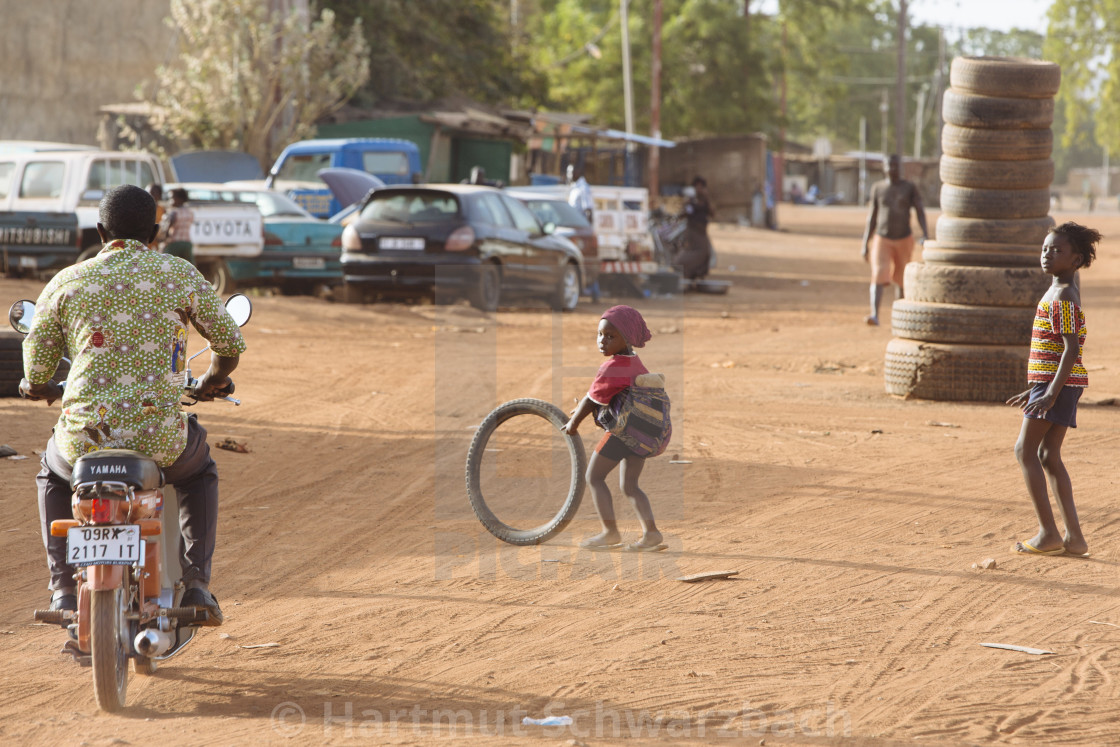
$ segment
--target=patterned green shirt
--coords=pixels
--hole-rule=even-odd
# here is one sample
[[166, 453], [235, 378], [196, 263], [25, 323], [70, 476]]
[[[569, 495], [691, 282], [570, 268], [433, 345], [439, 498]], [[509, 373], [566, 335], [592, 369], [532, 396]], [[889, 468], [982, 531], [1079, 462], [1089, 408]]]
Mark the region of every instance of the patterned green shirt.
[[172, 464], [185, 449], [187, 416], [181, 409], [190, 325], [210, 341], [212, 351], [223, 356], [234, 357], [245, 350], [245, 339], [213, 289], [188, 261], [153, 251], [136, 240], [116, 240], [106, 244], [94, 258], [62, 270], [47, 285], [38, 299], [32, 330], [23, 343], [25, 376], [33, 385], [50, 380], [65, 350], [71, 351], [72, 364], [62, 401], [62, 410], [54, 435], [58, 448], [71, 464], [84, 453], [107, 448], [126, 448], [149, 454], [163, 467]]

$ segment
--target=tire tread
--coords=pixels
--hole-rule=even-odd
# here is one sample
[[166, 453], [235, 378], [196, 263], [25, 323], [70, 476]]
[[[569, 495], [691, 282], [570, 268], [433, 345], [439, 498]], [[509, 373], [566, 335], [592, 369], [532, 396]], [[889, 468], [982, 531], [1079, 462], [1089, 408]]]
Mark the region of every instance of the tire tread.
[[503, 403], [489, 413], [476, 430], [468, 451], [466, 466], [466, 486], [469, 501], [476, 516], [490, 533], [502, 541], [516, 545], [529, 545], [540, 544], [560, 533], [576, 515], [585, 489], [586, 455], [581, 437], [577, 434], [564, 434], [573, 461], [569, 494], [554, 517], [544, 524], [530, 529], [517, 529], [502, 522], [487, 505], [481, 489], [481, 468], [487, 442], [497, 427], [510, 418], [520, 415], [536, 415], [547, 420], [558, 428], [568, 421], [562, 411], [552, 403], [532, 398], [520, 398]]

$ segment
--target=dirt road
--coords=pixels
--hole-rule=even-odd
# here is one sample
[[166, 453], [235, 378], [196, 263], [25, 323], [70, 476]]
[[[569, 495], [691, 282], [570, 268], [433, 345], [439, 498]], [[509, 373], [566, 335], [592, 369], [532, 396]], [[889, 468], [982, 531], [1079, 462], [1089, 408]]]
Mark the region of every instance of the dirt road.
[[[1012, 450], [1021, 417], [1002, 405], [906, 401], [883, 394], [882, 364], [890, 327], [864, 327], [868, 272], [857, 256], [862, 209], [783, 207], [781, 233], [721, 225], [713, 232], [730, 295], [651, 299], [640, 304], [654, 334], [642, 360], [668, 375], [676, 432], [668, 455], [650, 463], [642, 480], [671, 548], [660, 554], [591, 554], [575, 546], [598, 529], [589, 496], [569, 529], [547, 545], [520, 549], [495, 542], [469, 513], [462, 466], [473, 427], [501, 400], [535, 396], [569, 407], [601, 362], [593, 343], [600, 304], [560, 317], [540, 309], [481, 314], [463, 306], [339, 306], [308, 298], [257, 297], [237, 384], [245, 405], [198, 407], [212, 444], [229, 435], [249, 443], [249, 455], [215, 450], [222, 477], [222, 513], [213, 587], [228, 618], [147, 679], [132, 677], [125, 713], [100, 714], [93, 703], [90, 672], [57, 655], [63, 634], [30, 618], [48, 597], [33, 487], [37, 458], [56, 416], [53, 407], [0, 399], [0, 439], [31, 459], [0, 461], [0, 575], [8, 589], [0, 599], [0, 742], [7, 744], [434, 744], [696, 743], [811, 744], [1120, 743], [1120, 509], [1116, 496], [1119, 409], [1106, 403], [1120, 396], [1120, 238], [1106, 238], [1098, 263], [1082, 274], [1090, 386], [1065, 452], [1092, 559], [1013, 556], [1010, 546], [1036, 529]], [[508, 449], [497, 453], [494, 495], [511, 511], [537, 516], [564, 480], [546, 462], [531, 470]], [[41, 283], [0, 279], [0, 305], [38, 294]], [[684, 584], [676, 576], [711, 570], [738, 570], [734, 579]], [[985, 641], [1053, 650], [1043, 657], [979, 646]], [[521, 726], [525, 717], [572, 716], [566, 727]], [[1109, 237], [1120, 237], [1120, 217], [1086, 217]], [[629, 506], [617, 504], [628, 539], [639, 529]]]

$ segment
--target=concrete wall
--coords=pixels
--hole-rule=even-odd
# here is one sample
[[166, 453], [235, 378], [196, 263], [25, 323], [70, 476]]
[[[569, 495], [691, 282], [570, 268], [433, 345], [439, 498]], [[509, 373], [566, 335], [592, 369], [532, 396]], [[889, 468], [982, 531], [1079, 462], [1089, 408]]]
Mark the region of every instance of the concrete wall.
[[152, 91], [154, 67], [170, 61], [175, 46], [172, 31], [162, 22], [169, 14], [170, 0], [0, 0], [0, 139], [24, 139], [96, 144], [99, 121], [98, 110], [101, 105], [135, 101], [134, 90], [141, 85]]

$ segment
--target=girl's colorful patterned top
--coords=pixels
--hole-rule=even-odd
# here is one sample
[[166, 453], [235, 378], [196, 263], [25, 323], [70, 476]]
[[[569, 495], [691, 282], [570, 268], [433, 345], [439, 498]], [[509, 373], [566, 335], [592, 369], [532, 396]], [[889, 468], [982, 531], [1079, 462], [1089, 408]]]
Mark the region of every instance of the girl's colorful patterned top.
[[186, 445], [186, 415], [181, 409], [190, 325], [210, 341], [212, 352], [232, 358], [246, 349], [241, 332], [210, 285], [191, 264], [179, 258], [155, 252], [135, 240], [117, 240], [106, 244], [96, 257], [63, 270], [50, 281], [38, 299], [32, 330], [22, 345], [26, 379], [40, 385], [51, 379], [65, 350], [73, 361], [62, 400], [62, 411], [54, 433], [57, 446], [71, 464], [84, 453], [107, 448], [132, 449], [152, 456], [160, 466], [169, 466], [179, 457]]
[[1088, 387], [1088, 375], [1081, 358], [1087, 330], [1084, 314], [1080, 307], [1071, 301], [1061, 300], [1056, 302], [1042, 301], [1038, 304], [1033, 325], [1031, 345], [1028, 367], [1028, 383], [1050, 383], [1056, 375], [1065, 346], [1062, 335], [1076, 333], [1078, 337], [1078, 352], [1076, 362], [1065, 383], [1066, 386]]

